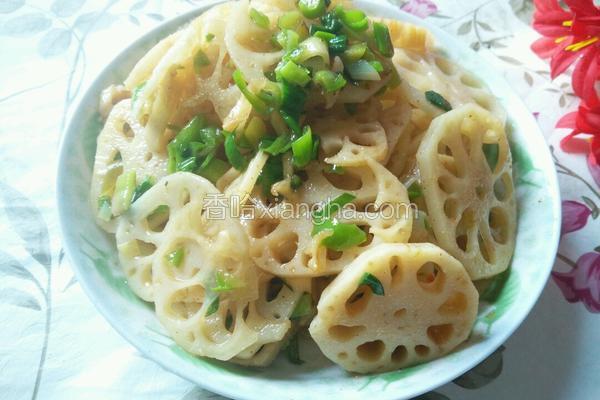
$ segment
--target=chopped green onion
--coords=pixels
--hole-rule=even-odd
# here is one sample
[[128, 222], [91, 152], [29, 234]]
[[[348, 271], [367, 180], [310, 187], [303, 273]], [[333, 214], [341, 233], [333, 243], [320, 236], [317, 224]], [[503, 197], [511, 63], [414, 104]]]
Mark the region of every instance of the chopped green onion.
[[345, 10], [341, 7], [336, 9], [336, 13], [344, 24], [351, 30], [356, 32], [360, 32], [364, 31], [368, 29], [369, 22], [367, 16], [363, 11], [355, 9], [349, 10]]
[[257, 112], [264, 115], [268, 115], [271, 110], [262, 100], [248, 89], [247, 84], [243, 75], [241, 71], [236, 69], [232, 76], [234, 81], [236, 85], [249, 102]]
[[221, 292], [230, 291], [244, 286], [244, 283], [240, 281], [229, 273], [218, 270], [215, 274], [215, 286], [211, 288], [212, 291], [217, 292]]
[[259, 143], [259, 148], [265, 152], [272, 155], [277, 155], [282, 154], [288, 151], [292, 146], [292, 135], [285, 134], [278, 136], [275, 140], [269, 139], [264, 139]]
[[304, 292], [296, 304], [292, 313], [290, 316], [290, 320], [298, 319], [310, 315], [312, 310], [312, 296], [308, 293]]
[[389, 58], [393, 56], [394, 50], [389, 31], [388, 27], [384, 24], [379, 22], [373, 22], [373, 32], [375, 40], [376, 47], [378, 52], [385, 57]]
[[196, 157], [188, 157], [177, 164], [176, 170], [179, 171], [190, 172], [194, 171], [197, 167]]
[[132, 202], [133, 203], [147, 191], [154, 185], [154, 181], [153, 177], [147, 177], [141, 184], [137, 186], [135, 190], [133, 195]]
[[253, 8], [250, 8], [249, 16], [254, 23], [261, 28], [266, 29], [270, 28], [269, 27], [269, 20], [267, 16], [263, 13]]
[[313, 134], [313, 141], [312, 158], [316, 160], [318, 157], [318, 152], [320, 144], [320, 137], [317, 135]]
[[380, 280], [371, 273], [365, 272], [362, 276], [359, 282], [359, 286], [366, 285], [370, 287], [374, 295], [382, 296], [385, 294], [383, 285]]
[[297, 174], [293, 174], [290, 180], [290, 185], [293, 190], [297, 190], [298, 189], [302, 186], [303, 182], [302, 178], [298, 175]]
[[114, 215], [119, 215], [128, 210], [130, 206], [136, 185], [136, 173], [134, 169], [133, 171], [125, 172], [118, 177], [115, 184], [115, 189], [112, 200], [112, 210]]
[[281, 88], [279, 84], [271, 81], [267, 81], [265, 85], [258, 94], [258, 97], [271, 107], [275, 108], [279, 108], [281, 106], [282, 98]]
[[423, 194], [423, 193], [421, 185], [416, 181], [409, 186], [408, 190], [408, 194], [410, 201], [413, 201], [418, 198], [424, 195]]
[[377, 81], [382, 79], [376, 69], [367, 61], [362, 59], [352, 63], [345, 66], [351, 78], [355, 80], [372, 81]]
[[[342, 207], [351, 202], [357, 197], [349, 193], [343, 193], [334, 199], [325, 204], [321, 209], [313, 212], [313, 221], [317, 224], [323, 221], [323, 220], [331, 218], [332, 213], [336, 213], [340, 211]], [[313, 228], [312, 236], [313, 236], [318, 232]]]
[[299, 11], [295, 10], [284, 13], [280, 16], [278, 20], [278, 27], [282, 30], [288, 29], [292, 30], [296, 30], [298, 26], [302, 21], [302, 16]]
[[346, 49], [343, 53], [343, 58], [346, 63], [351, 63], [360, 60], [364, 56], [367, 49], [367, 45], [364, 41], [360, 43], [357, 43], [352, 45]]
[[310, 59], [315, 58], [321, 58], [325, 64], [329, 64], [329, 56], [328, 47], [326, 43], [322, 40], [317, 37], [312, 36], [306, 39], [300, 43], [298, 48], [293, 51], [290, 55], [291, 60], [297, 63], [302, 63]]
[[304, 127], [304, 131], [303, 135], [294, 141], [291, 146], [292, 150], [293, 158], [293, 165], [297, 168], [304, 168], [313, 158], [313, 138], [312, 131], [308, 125]]
[[281, 46], [281, 48], [288, 52], [296, 48], [300, 41], [300, 37], [298, 33], [292, 30], [288, 29], [287, 30], [283, 30], [278, 33], [275, 37], [276, 42]]
[[207, 179], [215, 184], [220, 177], [230, 168], [229, 164], [224, 161], [217, 158], [211, 158], [205, 166], [201, 165], [195, 172], [197, 174]]
[[317, 30], [313, 28], [316, 25], [312, 25], [311, 28], [312, 30], [311, 35], [312, 35], [326, 42], [328, 42], [333, 39], [336, 38], [336, 35], [332, 33], [321, 30]]
[[205, 316], [207, 317], [217, 312], [219, 308], [219, 305], [220, 301], [219, 296], [215, 296], [213, 300], [211, 302], [208, 308], [207, 308]]
[[494, 171], [497, 165], [499, 157], [499, 146], [497, 143], [493, 143], [489, 144], [485, 143], [482, 146], [482, 150], [484, 154], [491, 171]]
[[325, 0], [299, 0], [298, 5], [299, 10], [304, 16], [309, 19], [313, 19], [317, 18], [321, 16], [325, 13], [327, 6], [326, 8]]
[[240, 152], [235, 141], [235, 134], [230, 134], [226, 137], [224, 147], [226, 156], [230, 164], [237, 170], [242, 171], [246, 166], [246, 160]]
[[284, 110], [280, 110], [280, 114], [282, 118], [286, 124], [292, 131], [294, 135], [300, 135], [301, 133], [301, 129], [297, 119], [292, 116], [287, 112]]
[[132, 90], [131, 105], [133, 107], [135, 107], [135, 104], [137, 101], [141, 92], [147, 83], [147, 81], [145, 81], [135, 86], [136, 87]]
[[278, 66], [276, 70], [276, 74], [286, 81], [292, 84], [295, 84], [302, 87], [309, 83], [311, 79], [309, 70], [303, 67], [298, 65], [292, 61], [289, 60], [282, 63]]
[[201, 50], [199, 49], [196, 53], [193, 59], [193, 63], [195, 72], [198, 73], [202, 70], [205, 66], [210, 65], [210, 61], [206, 54]]
[[[382, 63], [376, 60], [372, 60], [374, 61], [368, 61], [371, 66], [379, 73], [383, 72], [384, 70]], [[386, 86], [382, 87], [385, 88], [385, 87]]]
[[281, 86], [282, 90], [281, 92], [282, 94], [281, 109], [288, 113], [290, 115], [299, 120], [300, 115], [304, 109], [304, 105], [306, 101], [307, 93], [300, 87], [289, 83], [284, 81]]
[[263, 120], [258, 116], [254, 116], [250, 121], [247, 126], [244, 132], [244, 136], [248, 141], [252, 147], [256, 147], [259, 143], [262, 138], [266, 135], [267, 129], [265, 124]]
[[180, 267], [182, 262], [184, 258], [184, 250], [183, 248], [179, 248], [169, 253], [165, 256], [166, 260], [173, 266], [176, 267]]
[[97, 215], [99, 219], [105, 222], [109, 222], [112, 217], [111, 202], [110, 196], [105, 195], [98, 197], [98, 211]]
[[208, 33], [205, 37], [205, 39], [207, 42], [211, 42], [215, 37], [216, 36], [212, 33]]
[[443, 96], [436, 92], [432, 90], [430, 90], [425, 92], [425, 96], [428, 101], [435, 106], [445, 111], [449, 111], [453, 109], [451, 105]]
[[323, 29], [331, 33], [336, 33], [343, 28], [343, 24], [335, 12], [329, 12], [324, 15], [321, 18], [322, 29]]
[[289, 341], [285, 348], [285, 352], [287, 357], [290, 362], [294, 364], [299, 365], [303, 364], [304, 362], [300, 357], [299, 345], [298, 338], [297, 334], [292, 336]]
[[342, 74], [333, 72], [328, 70], [321, 70], [316, 73], [314, 78], [314, 82], [325, 90], [325, 92], [334, 92], [341, 89], [345, 86], [347, 82], [344, 78]]
[[270, 28], [269, 27], [269, 17], [254, 8], [250, 8], [250, 18], [255, 24], [261, 28], [266, 29]]
[[283, 180], [283, 171], [282, 156], [270, 156], [268, 159], [259, 176], [258, 181], [262, 188], [265, 196], [269, 194], [271, 190], [271, 186], [275, 183]]
[[334, 220], [334, 221], [327, 220], [321, 227], [321, 230], [331, 230], [332, 234], [321, 241], [321, 244], [330, 249], [337, 251], [341, 251], [359, 245], [367, 240], [367, 236], [365, 232], [356, 225], [347, 223], [340, 223]]
[[332, 165], [327, 165], [325, 169], [326, 174], [327, 173], [331, 173], [339, 175], [341, 175], [345, 173], [345, 171], [344, 167], [334, 164]]
[[347, 39], [346, 35], [338, 35], [328, 40], [328, 47], [330, 51], [334, 54], [340, 54], [345, 52], [348, 46], [347, 43]]

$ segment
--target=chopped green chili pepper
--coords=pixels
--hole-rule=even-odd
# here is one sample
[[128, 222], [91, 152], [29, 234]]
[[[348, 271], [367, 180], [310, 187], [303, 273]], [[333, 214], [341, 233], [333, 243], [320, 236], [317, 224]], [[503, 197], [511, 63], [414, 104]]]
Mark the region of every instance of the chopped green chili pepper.
[[292, 84], [295, 84], [302, 87], [310, 82], [310, 71], [307, 69], [297, 64], [290, 60], [285, 61], [278, 66], [276, 70], [276, 74], [286, 81]]
[[423, 194], [423, 193], [421, 185], [417, 182], [415, 181], [409, 186], [408, 191], [409, 200], [412, 201], [424, 195]]

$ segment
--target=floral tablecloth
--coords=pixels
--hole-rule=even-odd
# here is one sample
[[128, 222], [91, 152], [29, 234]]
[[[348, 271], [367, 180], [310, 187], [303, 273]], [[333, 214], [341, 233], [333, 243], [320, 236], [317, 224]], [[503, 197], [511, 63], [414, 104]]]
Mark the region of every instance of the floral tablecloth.
[[[143, 356], [118, 335], [98, 313], [78, 285], [62, 250], [58, 229], [54, 191], [57, 147], [66, 120], [84, 89], [102, 67], [127, 44], [163, 20], [195, 7], [201, 1], [185, 0], [0, 0], [0, 399], [44, 398], [129, 399], [212, 399], [219, 398], [166, 371]], [[503, 73], [537, 118], [555, 157], [563, 200], [563, 237], [553, 274], [531, 315], [505, 345], [472, 371], [419, 399], [600, 399], [600, 223], [600, 190], [581, 154], [564, 154], [557, 144], [566, 131], [553, 128], [558, 118], [577, 106], [567, 75], [551, 81], [547, 63], [538, 59], [528, 48], [538, 36], [529, 26], [533, 8], [531, 0], [411, 1], [390, 1], [407, 11], [423, 17], [464, 41]]]

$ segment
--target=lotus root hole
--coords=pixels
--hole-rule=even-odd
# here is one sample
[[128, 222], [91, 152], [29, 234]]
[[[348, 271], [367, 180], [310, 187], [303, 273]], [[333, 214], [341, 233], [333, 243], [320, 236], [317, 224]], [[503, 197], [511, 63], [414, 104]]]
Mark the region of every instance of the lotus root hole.
[[156, 251], [157, 247], [154, 244], [140, 240], [136, 240], [139, 251], [139, 256], [144, 257], [152, 255]]
[[449, 194], [453, 192], [452, 185], [452, 181], [451, 183], [450, 177], [441, 175], [438, 179], [438, 185], [441, 190], [446, 193]]
[[448, 60], [444, 58], [440, 57], [436, 57], [435, 59], [435, 63], [438, 68], [446, 75], [450, 76], [456, 73], [456, 67]]
[[342, 251], [338, 251], [331, 249], [328, 248], [326, 251], [326, 256], [328, 260], [334, 261], [339, 259], [342, 257], [343, 253]]
[[128, 122], [124, 122], [123, 125], [122, 130], [123, 136], [129, 140], [132, 140], [134, 136], [134, 134], [133, 130]]
[[445, 202], [444, 203], [444, 212], [448, 218], [453, 220], [454, 219], [458, 216], [458, 202], [456, 199], [452, 198], [447, 198]]
[[408, 352], [405, 346], [403, 345], [398, 345], [394, 350], [391, 355], [391, 358], [392, 362], [396, 363], [400, 363], [404, 362], [407, 358], [408, 354]]
[[356, 350], [358, 357], [363, 360], [372, 362], [376, 361], [380, 359], [385, 349], [385, 344], [380, 340], [374, 340], [376, 341], [366, 342], [358, 346]]
[[492, 254], [489, 250], [488, 246], [480, 232], [479, 234], [478, 232], [478, 240], [479, 250], [484, 260], [488, 263], [493, 263], [493, 259]]
[[297, 234], [293, 233], [289, 233], [288, 235], [283, 236], [277, 240], [273, 240], [269, 245], [270, 250], [273, 257], [276, 261], [282, 264], [286, 263], [292, 260], [296, 253], [298, 246], [298, 238]]
[[396, 310], [393, 315], [397, 318], [401, 318], [405, 316], [407, 312], [406, 308], [403, 308]]
[[337, 325], [329, 327], [328, 331], [331, 337], [336, 340], [341, 342], [345, 342], [357, 336], [366, 330], [365, 326], [353, 326]]
[[506, 211], [502, 208], [498, 207], [494, 207], [489, 211], [488, 221], [491, 233], [493, 238], [497, 243], [504, 244], [507, 242], [508, 238], [507, 239], [508, 234], [507, 231], [508, 219], [506, 215]]
[[266, 295], [266, 302], [270, 302], [276, 299], [283, 288], [285, 284], [285, 283], [281, 278], [277, 277], [272, 277], [267, 284]]
[[468, 251], [467, 250], [468, 240], [468, 236], [465, 234], [460, 235], [456, 236], [456, 243], [459, 248], [464, 252]]
[[224, 328], [232, 334], [235, 328], [235, 319], [230, 309], [228, 309], [226, 315], [224, 323]]
[[348, 173], [341, 175], [333, 173], [323, 173], [323, 176], [335, 187], [342, 190], [358, 190], [362, 187], [362, 183], [361, 179]]
[[438, 309], [438, 312], [442, 315], [458, 315], [462, 313], [466, 310], [467, 306], [467, 299], [465, 294], [461, 292], [453, 292], [447, 299]]
[[250, 221], [249, 228], [249, 235], [254, 238], [262, 238], [270, 234], [276, 229], [279, 224], [279, 220], [273, 219], [260, 218], [258, 219], [254, 219]]
[[512, 180], [509, 173], [505, 172], [494, 184], [494, 194], [498, 201], [504, 201], [512, 197]]
[[179, 319], [184, 320], [191, 318], [202, 306], [204, 298], [204, 289], [199, 285], [188, 287], [174, 292], [171, 298], [171, 302], [170, 307], [175, 317]]
[[162, 232], [165, 228], [170, 216], [170, 208], [165, 205], [161, 205], [154, 210], [146, 218], [146, 223], [149, 230], [153, 232]]
[[416, 345], [414, 349], [416, 354], [421, 357], [425, 357], [429, 354], [430, 350], [430, 349], [428, 346], [424, 345]]
[[363, 230], [366, 234], [366, 239], [363, 243], [359, 244], [359, 247], [364, 247], [368, 246], [372, 243], [374, 236], [371, 232], [370, 234], [370, 226], [366, 225], [362, 225], [364, 226], [359, 226], [361, 230]]
[[440, 325], [433, 325], [427, 328], [427, 335], [436, 345], [440, 346], [448, 342], [452, 335], [454, 330], [453, 324], [442, 324]]
[[419, 284], [421, 288], [429, 292], [437, 293], [441, 292], [444, 286], [445, 282], [445, 274], [439, 265], [432, 262], [427, 262], [421, 266], [417, 272], [417, 279]]
[[349, 316], [355, 316], [363, 312], [367, 306], [371, 298], [372, 294], [371, 288], [367, 285], [360, 285], [355, 291], [348, 299], [345, 303], [345, 307], [346, 311]]

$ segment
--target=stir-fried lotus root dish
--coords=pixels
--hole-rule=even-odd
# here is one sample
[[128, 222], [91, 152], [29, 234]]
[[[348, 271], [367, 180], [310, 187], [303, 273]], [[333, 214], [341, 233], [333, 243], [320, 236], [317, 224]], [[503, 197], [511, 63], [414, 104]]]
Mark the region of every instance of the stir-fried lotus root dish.
[[137, 63], [123, 83], [105, 89], [99, 103], [105, 125], [98, 138], [91, 188], [92, 206], [100, 227], [115, 235], [120, 264], [132, 292], [153, 305], [158, 319], [175, 342], [190, 354], [247, 365], [266, 366], [283, 350], [294, 363], [303, 360], [297, 334], [309, 335], [326, 357], [346, 370], [359, 373], [389, 371], [432, 360], [450, 352], [467, 339], [475, 321], [479, 298], [474, 282], [495, 277], [508, 268], [515, 246], [516, 206], [504, 111], [489, 90], [473, 75], [438, 54], [433, 37], [425, 28], [404, 22], [368, 16], [348, 2], [332, 0], [244, 0], [216, 5], [155, 45]]

